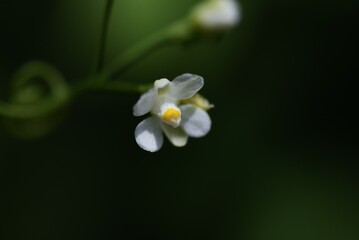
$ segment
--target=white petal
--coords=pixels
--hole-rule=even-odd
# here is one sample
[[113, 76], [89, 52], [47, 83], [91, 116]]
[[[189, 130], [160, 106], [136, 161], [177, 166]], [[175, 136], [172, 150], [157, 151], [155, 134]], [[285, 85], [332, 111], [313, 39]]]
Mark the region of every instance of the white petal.
[[140, 98], [134, 106], [133, 109], [133, 115], [136, 116], [140, 116], [144, 115], [150, 111], [155, 101], [157, 94], [157, 90], [153, 88], [146, 92], [147, 93], [142, 94]]
[[202, 137], [206, 135], [209, 131], [211, 127], [211, 120], [207, 112], [201, 109], [189, 104], [184, 105], [180, 106], [180, 108], [182, 115], [182, 120], [181, 125], [185, 132], [191, 137]]
[[167, 79], [165, 78], [161, 78], [163, 79], [156, 80], [154, 83], [155, 88], [159, 89], [167, 87], [170, 83], [171, 82]]
[[170, 96], [177, 99], [186, 99], [191, 97], [196, 93], [203, 87], [204, 83], [204, 79], [200, 76], [188, 73], [186, 73], [175, 78], [172, 82], [172, 86], [170, 92]]
[[172, 85], [170, 81], [168, 79], [164, 78], [158, 80], [156, 80], [154, 84], [154, 85], [157, 90], [158, 96], [162, 96], [166, 94], [170, 88], [171, 84]]
[[146, 119], [139, 123], [135, 130], [135, 136], [137, 144], [143, 149], [147, 151], [154, 152], [158, 151], [162, 146], [163, 142], [163, 136], [160, 121], [155, 117], [150, 117]]
[[179, 127], [175, 128], [171, 126], [164, 123], [162, 123], [162, 128], [165, 134], [173, 145], [177, 147], [182, 147], [186, 145], [188, 138], [188, 137], [184, 130], [183, 129]]

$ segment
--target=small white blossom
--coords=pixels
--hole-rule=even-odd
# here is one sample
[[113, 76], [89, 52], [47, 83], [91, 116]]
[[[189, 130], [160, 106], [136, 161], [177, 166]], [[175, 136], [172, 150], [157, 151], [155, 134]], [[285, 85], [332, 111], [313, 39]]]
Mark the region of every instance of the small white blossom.
[[152, 152], [158, 151], [162, 147], [163, 141], [163, 131], [174, 146], [180, 147], [185, 146], [189, 137], [203, 137], [208, 133], [211, 127], [211, 120], [207, 112], [194, 104], [186, 103], [186, 100], [190, 99], [204, 86], [204, 80], [200, 76], [187, 73], [177, 77], [172, 81], [165, 79], [156, 80], [152, 89], [142, 95], [133, 108], [133, 112], [134, 116], [141, 116], [151, 112], [151, 116], [139, 123], [135, 130], [135, 136], [137, 144], [145, 150]]
[[202, 30], [211, 32], [215, 32], [224, 30], [229, 29], [235, 26], [240, 20], [241, 15], [240, 11], [240, 7], [238, 3], [234, 0], [207, 0], [196, 7], [193, 12], [192, 18], [194, 24]]

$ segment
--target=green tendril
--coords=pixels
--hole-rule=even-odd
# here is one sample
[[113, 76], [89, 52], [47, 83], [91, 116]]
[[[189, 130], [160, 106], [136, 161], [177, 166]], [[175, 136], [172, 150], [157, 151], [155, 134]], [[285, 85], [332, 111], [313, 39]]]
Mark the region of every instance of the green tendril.
[[[12, 91], [11, 100], [8, 104], [0, 100], [0, 114], [8, 117], [20, 119], [29, 118], [33, 118], [48, 114], [66, 104], [69, 99], [69, 94], [68, 87], [62, 75], [52, 66], [43, 62], [34, 61], [26, 64], [17, 71], [12, 80]], [[27, 93], [29, 89], [34, 89], [34, 84], [40, 85], [42, 82], [48, 89], [37, 92], [36, 96], [31, 98], [31, 101], [26, 101], [29, 99], [22, 97]]]
[[114, 0], [108, 0], [105, 9], [98, 56], [95, 68], [96, 72], [79, 81], [75, 84], [69, 85], [59, 71], [49, 64], [44, 62], [34, 61], [28, 63], [23, 66], [16, 72], [12, 81], [12, 93], [8, 102], [0, 101], [0, 115], [10, 118], [21, 119], [28, 119], [42, 117], [53, 113], [61, 109], [82, 93], [94, 91], [102, 91], [125, 92], [142, 93], [150, 89], [152, 85], [137, 84], [120, 81], [120, 76], [139, 61], [154, 51], [161, 47], [168, 45], [185, 43], [193, 37], [191, 23], [186, 19], [177, 22], [170, 26], [151, 35], [121, 54], [105, 66], [104, 61], [108, 31]]

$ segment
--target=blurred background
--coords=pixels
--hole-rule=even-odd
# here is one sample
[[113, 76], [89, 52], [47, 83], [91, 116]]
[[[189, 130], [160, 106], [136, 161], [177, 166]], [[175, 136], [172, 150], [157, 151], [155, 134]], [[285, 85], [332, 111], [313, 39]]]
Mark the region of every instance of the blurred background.
[[[213, 124], [211, 132], [203, 139], [191, 139], [185, 148], [175, 148], [166, 140], [162, 149], [156, 153], [148, 153], [139, 148], [134, 139], [134, 128], [143, 119], [132, 117], [132, 107], [140, 95], [129, 93], [91, 93], [81, 96], [70, 106], [62, 123], [48, 135], [35, 139], [24, 139], [13, 136], [5, 119], [0, 129], [0, 239], [148, 239], [226, 239], [280, 240], [359, 239], [358, 145], [357, 88], [355, 84], [358, 78], [358, 1], [290, 0], [241, 0], [243, 16], [240, 25], [217, 42], [208, 41], [187, 47], [175, 46], [162, 48], [144, 59], [123, 76], [124, 80], [137, 83], [150, 83], [162, 77], [171, 79], [185, 72], [192, 72], [205, 77], [205, 86], [201, 91], [216, 107], [210, 111]], [[25, 62], [35, 59], [49, 62], [62, 72], [68, 82], [73, 83], [93, 71], [105, 1], [94, 0], [0, 0], [0, 98], [6, 100], [12, 74]], [[191, 0], [172, 1], [164, 0], [116, 0], [109, 30], [106, 62], [110, 60], [139, 40], [185, 16], [197, 1]]]

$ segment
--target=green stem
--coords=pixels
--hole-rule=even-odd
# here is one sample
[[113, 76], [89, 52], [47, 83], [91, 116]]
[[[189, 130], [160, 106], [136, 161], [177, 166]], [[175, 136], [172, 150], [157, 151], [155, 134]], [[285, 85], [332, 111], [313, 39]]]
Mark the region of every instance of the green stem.
[[71, 100], [86, 92], [102, 91], [121, 92], [125, 92], [142, 93], [150, 89], [154, 85], [134, 84], [132, 83], [115, 81], [103, 83], [96, 83], [89, 81], [84, 81], [79, 84], [72, 87], [71, 91], [66, 99], [59, 99], [53, 96], [47, 97], [34, 104], [26, 104], [10, 103], [6, 103], [0, 100], [0, 115], [16, 119], [27, 119], [39, 117], [47, 115], [57, 111], [60, 108], [71, 102]]
[[114, 59], [114, 61], [108, 65], [100, 72], [100, 76], [102, 80], [106, 80], [111, 78], [115, 76], [115, 75], [119, 75], [131, 67], [137, 62], [141, 59], [149, 54], [162, 45], [167, 41], [167, 37], [168, 35], [166, 31], [154, 35], [144, 41], [140, 42], [139, 44], [134, 47], [129, 49], [123, 54]]
[[64, 82], [57, 72], [53, 70], [50, 66], [36, 63], [26, 67], [24, 80], [19, 81], [21, 86], [33, 77], [37, 75], [44, 78], [52, 90], [52, 96], [47, 97], [40, 100], [36, 103], [30, 104], [8, 103], [0, 102], [0, 115], [14, 118], [23, 119], [34, 118], [48, 114], [53, 112], [70, 102], [81, 93], [93, 91], [108, 91], [141, 93], [146, 91], [152, 87], [152, 85], [142, 85], [116, 81], [107, 82], [112, 78], [122, 73], [146, 56], [163, 45], [171, 43], [183, 43], [190, 39], [192, 33], [187, 21], [180, 21], [169, 27], [152, 35], [148, 38], [131, 48], [123, 54], [116, 58], [108, 65], [102, 68], [105, 49], [107, 31], [111, 8], [114, 0], [108, 0], [106, 10], [101, 41], [97, 68], [99, 72], [86, 78], [70, 88]]
[[100, 44], [97, 62], [96, 67], [96, 72], [101, 71], [99, 70], [103, 67], [106, 50], [106, 45], [108, 33], [109, 25], [111, 14], [112, 9], [114, 4], [114, 0], [107, 0], [107, 2], [105, 8], [104, 17], [102, 25], [101, 32]]
[[72, 88], [71, 97], [74, 98], [81, 94], [86, 92], [101, 91], [119, 92], [123, 92], [142, 93], [148, 90], [152, 87], [153, 87], [153, 84], [137, 84], [126, 82], [121, 81], [101, 82], [87, 81], [83, 81], [77, 85]]
[[100, 71], [99, 76], [100, 81], [105, 81], [121, 74], [130, 68], [139, 61], [160, 47], [171, 43], [182, 42], [187, 39], [190, 33], [187, 21], [180, 21], [146, 38], [142, 41], [114, 59], [111, 63], [106, 66]]
[[34, 105], [12, 104], [1, 101], [0, 102], [0, 115], [1, 115], [12, 118], [19, 119], [27, 119], [39, 117], [49, 114], [56, 111], [61, 107], [65, 105], [65, 102], [61, 101], [57, 101], [52, 98], [48, 97], [50, 98], [43, 99], [41, 102]]
[[93, 87], [93, 90], [106, 91], [121, 92], [125, 92], [142, 93], [149, 90], [149, 89], [153, 87], [153, 84], [136, 84], [125, 82], [113, 81], [105, 84], [99, 85]]

